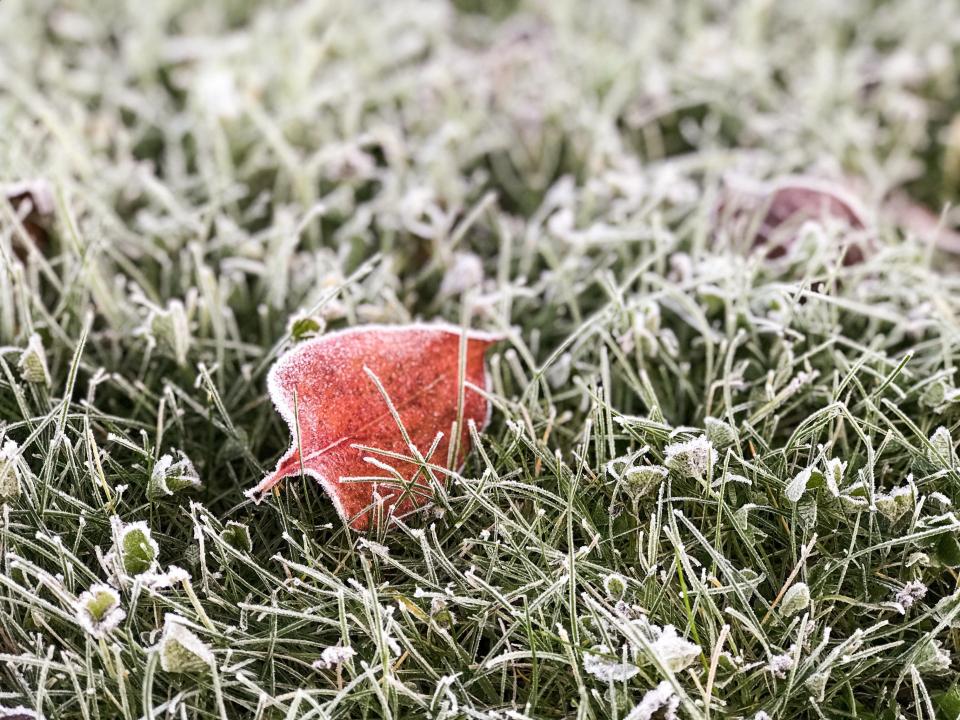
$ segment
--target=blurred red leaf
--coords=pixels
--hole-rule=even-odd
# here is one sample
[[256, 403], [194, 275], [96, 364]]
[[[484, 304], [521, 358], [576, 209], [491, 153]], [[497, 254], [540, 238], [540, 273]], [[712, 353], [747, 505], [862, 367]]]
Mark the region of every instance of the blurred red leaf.
[[[279, 413], [285, 418], [294, 439], [291, 447], [280, 459], [275, 470], [246, 494], [258, 501], [283, 478], [303, 473], [317, 480], [330, 497], [339, 513], [356, 531], [368, 528], [376, 516], [376, 495], [383, 499], [384, 519], [404, 516], [431, 502], [434, 482], [445, 484], [446, 475], [432, 470], [428, 478], [420, 465], [403, 458], [423, 457], [432, 465], [446, 467], [453, 425], [457, 421], [460, 398], [460, 360], [461, 328], [443, 325], [411, 325], [407, 326], [369, 326], [332, 333], [299, 345], [276, 361], [268, 376], [269, 392]], [[490, 415], [490, 402], [471, 386], [486, 387], [485, 351], [497, 338], [486, 333], [467, 332], [462, 413], [458, 451], [452, 466], [459, 467], [470, 447], [469, 420], [484, 428]], [[403, 431], [392, 413], [398, 414]]]
[[[6, 184], [0, 187], [0, 194], [12, 207], [22, 225], [27, 237], [41, 252], [46, 245], [49, 220], [55, 209], [53, 191], [48, 182], [41, 179]], [[18, 257], [25, 259], [28, 250], [22, 244], [27, 240], [20, 234], [14, 234], [14, 249]]]
[[[767, 257], [773, 259], [784, 256], [795, 241], [802, 224], [809, 221], [840, 221], [852, 230], [861, 231], [867, 227], [866, 216], [855, 198], [838, 186], [822, 181], [804, 177], [786, 177], [763, 185], [746, 188], [727, 188], [717, 214], [729, 223], [746, 223], [753, 231], [750, 241], [752, 248], [764, 248]], [[843, 259], [845, 265], [857, 264], [865, 260], [867, 238], [855, 238], [846, 249]]]

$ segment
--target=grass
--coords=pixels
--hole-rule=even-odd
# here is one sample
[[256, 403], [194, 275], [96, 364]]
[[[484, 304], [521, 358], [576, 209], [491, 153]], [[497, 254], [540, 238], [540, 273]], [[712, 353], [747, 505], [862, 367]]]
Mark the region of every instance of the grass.
[[[958, 715], [960, 464], [957, 457], [960, 284], [954, 261], [880, 212], [889, 193], [904, 190], [937, 212], [957, 195], [957, 140], [949, 125], [959, 110], [960, 12], [941, 0], [713, 3], [433, 2], [153, 2], [5, 0], [0, 6], [0, 180], [47, 179], [56, 210], [33, 240], [11, 203], [0, 203], [0, 553], [0, 707], [24, 706], [47, 718], [648, 718], [831, 718], [950, 718]], [[326, 328], [440, 318], [508, 335], [490, 357], [496, 411], [462, 473], [449, 487], [444, 511], [362, 537], [346, 528], [313, 480], [294, 480], [260, 507], [242, 497], [287, 446], [287, 432], [265, 395], [265, 373], [303, 316]], [[791, 255], [774, 261], [744, 250], [744, 237], [716, 231], [713, 209], [729, 172], [767, 179], [798, 171], [847, 179], [877, 220], [874, 247], [863, 264], [842, 265], [844, 235], [835, 227], [807, 227]], [[156, 478], [178, 480], [189, 486], [168, 495]]]

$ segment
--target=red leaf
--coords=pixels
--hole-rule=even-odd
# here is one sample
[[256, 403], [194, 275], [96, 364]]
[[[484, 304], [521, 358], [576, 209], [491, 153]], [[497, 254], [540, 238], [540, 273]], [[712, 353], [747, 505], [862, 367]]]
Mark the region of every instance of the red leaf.
[[[728, 188], [719, 208], [720, 215], [735, 220], [745, 217], [756, 230], [751, 242], [753, 248], [766, 247], [766, 256], [772, 259], [784, 256], [795, 241], [801, 224], [813, 220], [843, 222], [852, 230], [861, 231], [867, 226], [865, 215], [856, 199], [836, 185], [805, 177], [786, 177], [777, 181], [751, 188]], [[845, 265], [857, 264], [865, 259], [865, 238], [859, 238], [860, 242], [850, 242], [843, 259]]]
[[[285, 477], [308, 474], [318, 481], [330, 497], [340, 515], [356, 530], [365, 530], [375, 518], [375, 492], [383, 499], [384, 516], [402, 517], [430, 502], [434, 491], [420, 464], [358, 447], [375, 448], [407, 458], [425, 457], [429, 464], [446, 468], [452, 427], [458, 417], [461, 328], [444, 325], [411, 325], [407, 326], [368, 326], [328, 334], [299, 345], [277, 360], [268, 374], [268, 388], [275, 405], [290, 427], [293, 445], [280, 459], [275, 470], [246, 494], [256, 501]], [[489, 401], [470, 385], [484, 388], [488, 384], [483, 354], [498, 337], [473, 331], [467, 333], [460, 446], [453, 466], [459, 467], [470, 447], [468, 420], [485, 427], [491, 410]], [[404, 483], [388, 470], [368, 461], [369, 457], [396, 468]], [[410, 440], [409, 445], [391, 412], [392, 403]], [[445, 484], [445, 473], [430, 472], [437, 482]], [[374, 481], [348, 481], [357, 478], [378, 478]], [[431, 454], [438, 433], [444, 434]]]

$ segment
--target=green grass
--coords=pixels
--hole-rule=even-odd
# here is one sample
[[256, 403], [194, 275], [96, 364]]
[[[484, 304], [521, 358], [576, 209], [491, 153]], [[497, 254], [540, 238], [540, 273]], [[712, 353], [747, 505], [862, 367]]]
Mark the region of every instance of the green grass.
[[[956, 718], [958, 709], [960, 440], [960, 279], [955, 262], [880, 212], [889, 193], [904, 189], [936, 211], [956, 197], [960, 140], [948, 130], [960, 106], [960, 11], [943, 0], [760, 2], [329, 2], [2, 0], [0, 13], [0, 182], [46, 178], [56, 203], [43, 244], [30, 241], [11, 204], [0, 201], [0, 532], [0, 707], [27, 706], [46, 718], [642, 718], [631, 711], [656, 687], [681, 718]], [[439, 319], [507, 334], [491, 355], [494, 418], [438, 512], [365, 537], [348, 530], [313, 480], [292, 480], [259, 507], [242, 497], [288, 445], [287, 431], [265, 394], [265, 371], [290, 342], [290, 320], [306, 315], [328, 328]], [[799, 171], [848, 180], [876, 221], [875, 246], [865, 263], [845, 267], [837, 228], [809, 228], [791, 256], [773, 262], [743, 250], [744, 237], [715, 232], [713, 209], [729, 172], [765, 179]], [[184, 488], [170, 495], [151, 476], [164, 455], [178, 455]], [[175, 564], [191, 577], [150, 578], [153, 550], [133, 523], [146, 523], [164, 571]], [[342, 665], [312, 666], [337, 644], [355, 651]], [[479, 260], [483, 281], [462, 287]], [[694, 441], [706, 431], [717, 456]]]

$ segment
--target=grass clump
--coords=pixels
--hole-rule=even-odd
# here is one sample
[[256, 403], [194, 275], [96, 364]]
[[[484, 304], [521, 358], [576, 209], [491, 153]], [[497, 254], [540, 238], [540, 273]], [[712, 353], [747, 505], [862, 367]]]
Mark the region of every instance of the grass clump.
[[[937, 211], [951, 197], [956, 135], [943, 132], [959, 109], [960, 15], [939, 0], [874, 3], [608, 3], [466, 2], [141, 3], [6, 0], [0, 7], [0, 181], [0, 400], [0, 705], [49, 718], [767, 718], [935, 718], [956, 716], [960, 617], [958, 312], [956, 263], [886, 211], [889, 197], [904, 190]], [[265, 395], [268, 366], [294, 340], [362, 323], [435, 318], [503, 333], [507, 339], [490, 358], [495, 417], [438, 511], [363, 537], [348, 530], [312, 480], [288, 481], [282, 493], [256, 508], [242, 497], [287, 446], [287, 432]], [[750, 250], [747, 235], [718, 228], [716, 212], [728, 173], [771, 179], [799, 171], [833, 178], [854, 189], [871, 215], [870, 249], [859, 264], [843, 264], [849, 234], [830, 223], [806, 223], [789, 253], [775, 259]], [[22, 180], [43, 181], [30, 208], [9, 187]]]

